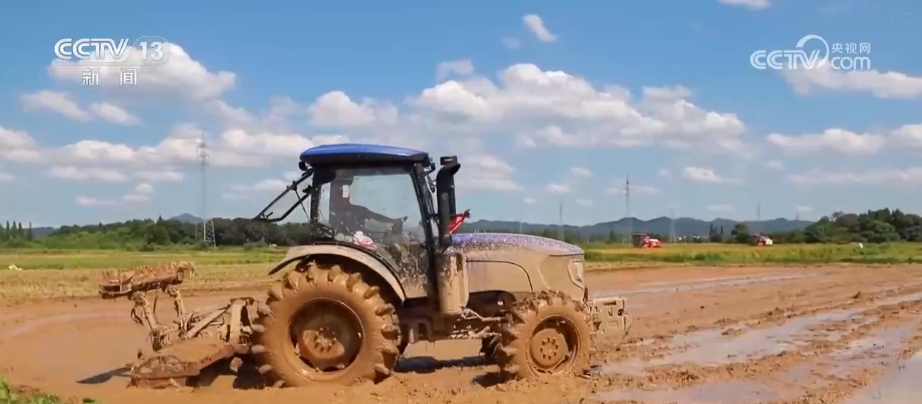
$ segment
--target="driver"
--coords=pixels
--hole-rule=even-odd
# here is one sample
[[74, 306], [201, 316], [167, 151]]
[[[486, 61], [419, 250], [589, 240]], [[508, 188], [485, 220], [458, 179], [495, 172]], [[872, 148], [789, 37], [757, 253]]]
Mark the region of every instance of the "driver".
[[397, 225], [402, 224], [406, 218], [392, 218], [375, 212], [364, 206], [351, 204], [349, 188], [352, 183], [352, 178], [349, 179], [337, 179], [332, 182], [330, 199], [331, 209], [331, 221], [334, 222], [334, 226], [351, 231], [355, 231], [359, 228], [363, 228], [365, 220], [370, 220]]

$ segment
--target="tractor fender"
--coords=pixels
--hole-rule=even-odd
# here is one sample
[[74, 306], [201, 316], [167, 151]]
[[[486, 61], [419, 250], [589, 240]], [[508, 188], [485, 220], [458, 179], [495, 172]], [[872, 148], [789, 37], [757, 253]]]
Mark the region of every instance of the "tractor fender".
[[382, 261], [371, 254], [354, 247], [335, 244], [318, 244], [316, 245], [300, 246], [289, 248], [285, 256], [268, 274], [273, 275], [293, 262], [302, 260], [309, 257], [327, 256], [354, 261], [363, 267], [363, 274], [366, 278], [370, 275], [379, 277], [385, 282], [398, 298], [402, 302], [406, 300], [406, 295], [400, 283], [394, 274]]

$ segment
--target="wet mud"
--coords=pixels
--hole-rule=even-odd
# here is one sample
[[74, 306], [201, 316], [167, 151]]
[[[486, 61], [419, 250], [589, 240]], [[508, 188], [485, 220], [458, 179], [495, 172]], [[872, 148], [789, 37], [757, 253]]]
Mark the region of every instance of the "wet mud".
[[[692, 267], [653, 269], [589, 274], [593, 295], [625, 295], [634, 318], [634, 327], [629, 338], [619, 345], [600, 336], [593, 360], [599, 370], [587, 378], [573, 377], [534, 381], [504, 381], [498, 374], [498, 368], [478, 356], [480, 341], [452, 341], [412, 344], [392, 377], [381, 383], [346, 387], [324, 386], [296, 389], [258, 388], [256, 373], [220, 371], [211, 382], [200, 387], [158, 391], [126, 388], [126, 366], [145, 343], [145, 330], [128, 319], [129, 301], [84, 301], [31, 302], [13, 307], [0, 305], [0, 372], [14, 384], [48, 390], [67, 398], [93, 397], [104, 403], [300, 403], [306, 400], [329, 403], [649, 403], [897, 404], [918, 402], [922, 392], [922, 266], [854, 266], [801, 268]], [[200, 307], [226, 300], [228, 293], [198, 293], [187, 301], [187, 307]], [[231, 294], [264, 298], [265, 290], [255, 289]]]

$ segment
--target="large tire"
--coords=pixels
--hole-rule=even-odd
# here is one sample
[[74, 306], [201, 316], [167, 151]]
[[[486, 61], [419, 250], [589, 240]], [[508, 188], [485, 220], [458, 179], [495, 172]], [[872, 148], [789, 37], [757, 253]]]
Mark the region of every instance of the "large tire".
[[[312, 262], [303, 262], [293, 271], [285, 275], [281, 281], [270, 288], [267, 302], [268, 312], [260, 317], [255, 328], [258, 334], [252, 350], [258, 360], [258, 369], [272, 385], [298, 387], [319, 383], [348, 384], [364, 381], [378, 382], [389, 376], [400, 354], [397, 345], [401, 335], [395, 308], [382, 296], [378, 287], [366, 283], [358, 272], [338, 265], [329, 265]], [[322, 319], [330, 321], [334, 328], [347, 324], [352, 327], [344, 338], [338, 334], [328, 339], [326, 333], [323, 340], [341, 344], [343, 351], [354, 352], [354, 356], [346, 354], [341, 355], [341, 365], [341, 369], [330, 372], [320, 371], [303, 359], [295, 339], [305, 340], [308, 318], [313, 315], [310, 310], [320, 303], [328, 306], [312, 313], [344, 313], [336, 317]], [[294, 335], [292, 328], [300, 324], [301, 336]], [[310, 335], [320, 335], [323, 330]], [[331, 350], [328, 346], [319, 350]]]
[[590, 353], [592, 346], [592, 333], [588, 320], [589, 314], [585, 305], [563, 293], [554, 291], [542, 291], [514, 304], [509, 314], [510, 319], [500, 329], [501, 337], [496, 352], [495, 359], [501, 370], [509, 376], [518, 379], [543, 378], [582, 373], [588, 368]]

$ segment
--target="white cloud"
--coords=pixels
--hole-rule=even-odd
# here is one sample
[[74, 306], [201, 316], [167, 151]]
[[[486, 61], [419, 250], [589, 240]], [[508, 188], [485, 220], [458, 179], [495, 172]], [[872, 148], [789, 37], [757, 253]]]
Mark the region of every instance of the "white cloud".
[[86, 207], [108, 207], [124, 205], [129, 205], [149, 202], [154, 192], [154, 188], [150, 184], [142, 183], [136, 186], [133, 190], [116, 199], [90, 197], [81, 195], [75, 198], [75, 204]]
[[823, 67], [811, 69], [786, 69], [782, 73], [795, 92], [801, 95], [808, 95], [817, 90], [869, 93], [879, 98], [892, 99], [910, 99], [922, 96], [922, 77], [912, 76], [898, 72], [881, 72], [877, 70], [836, 70], [827, 65]]
[[145, 183], [140, 183], [142, 184], [138, 184], [135, 188], [135, 192], [138, 194], [147, 195], [153, 194], [154, 192], [154, 188], [152, 185]]
[[858, 134], [847, 130], [832, 128], [818, 134], [806, 134], [798, 136], [792, 136], [775, 133], [769, 134], [765, 140], [770, 144], [781, 149], [785, 153], [793, 155], [798, 154], [809, 154], [825, 152], [831, 152], [842, 155], [873, 155], [883, 148], [887, 139], [881, 134]]
[[462, 59], [453, 61], [441, 62], [437, 67], [436, 77], [439, 82], [454, 74], [462, 76], [466, 76], [472, 74], [474, 71], [474, 67], [472, 63], [469, 59]]
[[132, 193], [128, 193], [122, 197], [122, 200], [126, 202], [147, 202], [151, 199], [149, 195], [144, 194]]
[[124, 109], [113, 104], [104, 102], [91, 104], [87, 110], [83, 108], [73, 101], [68, 93], [44, 90], [20, 95], [20, 102], [23, 110], [30, 112], [45, 110], [56, 113], [74, 120], [86, 122], [98, 117], [110, 122], [123, 125], [136, 125], [140, 123], [139, 119]]
[[398, 112], [395, 106], [388, 104], [382, 104], [370, 99], [364, 99], [360, 104], [355, 102], [347, 95], [341, 91], [333, 91], [320, 96], [309, 108], [313, 125], [323, 127], [352, 128], [365, 128], [380, 125], [392, 125], [396, 123]]
[[[154, 146], [133, 146], [96, 140], [82, 140], [65, 146], [47, 149], [40, 148], [29, 135], [23, 132], [0, 130], [0, 146], [9, 145], [0, 149], [0, 156], [9, 160], [26, 163], [39, 163], [50, 160], [58, 163], [76, 166], [93, 165], [106, 165], [132, 168], [143, 172], [158, 171], [161, 167], [198, 162], [197, 148], [200, 143], [201, 130], [192, 124], [178, 124], [173, 127], [168, 135]], [[318, 135], [309, 137], [295, 133], [278, 133], [232, 129], [221, 133], [219, 137], [209, 142], [210, 164], [216, 167], [250, 167], [266, 165], [279, 156], [290, 158], [299, 151], [322, 144], [346, 142], [348, 138], [341, 135]]]
[[590, 199], [584, 198], [580, 198], [576, 200], [576, 203], [581, 206], [587, 207], [595, 205], [594, 204], [594, 202]]
[[538, 39], [543, 42], [556, 42], [557, 36], [551, 33], [546, 27], [541, 17], [534, 14], [530, 14], [523, 17], [523, 20], [527, 27], [536, 37]]
[[664, 168], [660, 168], [658, 171], [657, 175], [660, 177], [667, 178], [672, 178], [673, 174], [672, 173], [669, 169]]
[[518, 38], [512, 37], [504, 37], [500, 40], [506, 48], [511, 49], [519, 49], [521, 46], [521, 42]]
[[922, 150], [922, 124], [911, 124], [909, 125], [905, 125], [891, 132], [890, 137], [897, 147], [906, 147], [908, 148]]
[[739, 180], [733, 179], [728, 179], [721, 176], [712, 169], [703, 167], [688, 166], [684, 168], [682, 172], [682, 176], [687, 179], [694, 182], [711, 183], [722, 183], [739, 182]]
[[105, 102], [101, 103], [92, 103], [89, 108], [93, 113], [107, 121], [118, 124], [127, 125], [136, 125], [141, 123], [140, 119], [130, 113], [121, 107], [108, 103]]
[[0, 126], [0, 158], [16, 161], [35, 161], [39, 160], [41, 156], [35, 152], [36, 144], [33, 138], [25, 132], [8, 129]]
[[318, 135], [310, 138], [294, 133], [273, 133], [265, 132], [249, 133], [243, 130], [235, 129], [226, 131], [221, 134], [221, 146], [234, 153], [253, 153], [264, 156], [279, 156], [290, 157], [306, 149], [324, 144], [347, 142], [348, 138], [342, 135]]
[[283, 178], [287, 181], [293, 181], [299, 179], [302, 175], [303, 173], [299, 171], [287, 171], [283, 173]]
[[122, 182], [127, 180], [127, 176], [116, 170], [87, 167], [65, 166], [57, 166], [50, 169], [45, 174], [51, 177], [79, 181], [117, 182]]
[[75, 202], [77, 205], [89, 207], [110, 206], [117, 205], [119, 201], [117, 200], [111, 200], [80, 196], [75, 197]]
[[229, 191], [222, 194], [222, 198], [230, 200], [244, 200], [251, 199], [265, 193], [278, 193], [284, 190], [290, 182], [279, 179], [267, 179], [251, 184], [233, 184], [229, 187]]
[[463, 166], [462, 170], [456, 175], [457, 187], [468, 190], [495, 191], [510, 191], [519, 190], [520, 186], [513, 180], [514, 168], [504, 161], [493, 155], [484, 153], [467, 156], [462, 160]]
[[12, 182], [16, 179], [15, 178], [12, 174], [0, 171], [0, 183], [7, 183]]
[[892, 130], [879, 133], [869, 133], [859, 134], [845, 129], [831, 128], [817, 134], [788, 135], [773, 133], [766, 137], [767, 143], [780, 149], [786, 154], [791, 155], [825, 154], [831, 153], [843, 156], [864, 156], [875, 155], [887, 148], [902, 150], [922, 150], [922, 124], [907, 124]]
[[266, 179], [251, 185], [233, 185], [229, 188], [234, 191], [243, 192], [249, 192], [253, 191], [260, 192], [279, 192], [287, 187], [288, 183], [282, 180], [276, 179]]
[[732, 205], [724, 204], [711, 204], [713, 205], [708, 205], [706, 209], [710, 212], [721, 213], [727, 213], [735, 211], [735, 209]]
[[769, 0], [718, 0], [718, 2], [727, 5], [744, 7], [753, 10], [760, 10], [768, 8], [771, 6]]
[[20, 96], [20, 102], [23, 109], [28, 112], [45, 110], [59, 114], [68, 118], [80, 121], [87, 121], [92, 120], [92, 116], [71, 99], [69, 94], [65, 92], [55, 92], [47, 90], [43, 90], [32, 93], [24, 94]]
[[135, 177], [142, 180], [152, 182], [181, 182], [184, 178], [184, 174], [181, 172], [168, 169], [163, 169], [159, 170], [154, 170], [138, 171], [134, 173]]
[[813, 169], [802, 173], [789, 175], [788, 180], [794, 183], [805, 185], [842, 185], [871, 184], [922, 184], [922, 167], [900, 168], [883, 168], [857, 172], [840, 169], [835, 171], [831, 171], [819, 169]]
[[666, 102], [678, 101], [692, 97], [692, 93], [690, 89], [684, 86], [667, 86], [665, 87], [642, 87], [642, 93], [644, 98], [653, 101], [668, 101]]
[[774, 160], [770, 160], [765, 163], [766, 168], [771, 169], [769, 170], [779, 171], [784, 169], [784, 164], [782, 161]]
[[[126, 61], [116, 63], [106, 56], [111, 63], [100, 65], [99, 59], [90, 60], [70, 61], [54, 60], [48, 68], [49, 74], [55, 79], [76, 84], [82, 83], [82, 71], [87, 68], [97, 68], [99, 76], [99, 87], [144, 96], [150, 95], [199, 101], [219, 98], [226, 92], [234, 88], [236, 81], [236, 74], [226, 71], [210, 72], [199, 61], [193, 60], [183, 48], [175, 44], [168, 44], [163, 48], [169, 55], [168, 61], [159, 65], [146, 64], [141, 59], [141, 53], [138, 48], [134, 48]], [[137, 66], [137, 85], [121, 85], [121, 75], [124, 68]]]
[[550, 183], [546, 186], [545, 191], [550, 193], [567, 194], [571, 192], [570, 186], [566, 184]]
[[237, 127], [246, 127], [256, 122], [257, 118], [252, 115], [242, 107], [233, 107], [223, 100], [213, 100], [205, 103], [203, 106], [206, 111], [222, 119], [227, 126], [236, 128]]
[[583, 167], [573, 166], [570, 170], [573, 175], [578, 177], [587, 178], [593, 177], [593, 173], [590, 169]]
[[536, 200], [533, 198], [527, 197], [523, 199], [524, 203], [531, 205], [536, 203]]
[[735, 115], [704, 110], [684, 99], [675, 98], [689, 94], [685, 87], [646, 88], [642, 100], [632, 100], [628, 90], [613, 85], [598, 90], [587, 81], [561, 71], [543, 71], [533, 64], [516, 64], [499, 73], [499, 85], [484, 77], [475, 75], [462, 81], [450, 80], [424, 90], [409, 103], [418, 109], [412, 121], [436, 131], [478, 134], [497, 132], [513, 132], [518, 145], [527, 147], [540, 144], [556, 147], [590, 148], [595, 147], [630, 147], [659, 145], [675, 149], [688, 149], [729, 151], [742, 157], [748, 152], [741, 136], [746, 127]]
[[799, 213], [808, 213], [813, 211], [814, 210], [812, 206], [801, 205], [797, 205], [795, 206], [794, 207], [795, 211]]

